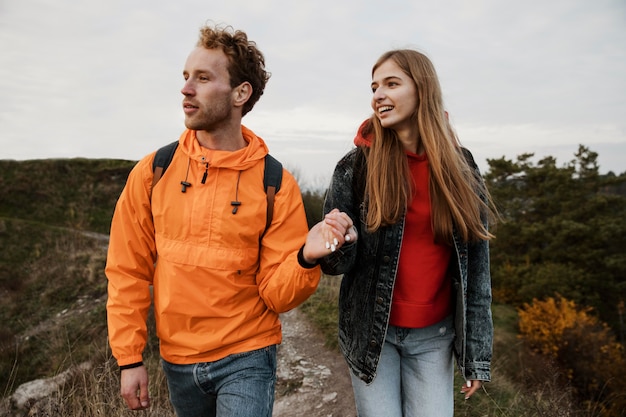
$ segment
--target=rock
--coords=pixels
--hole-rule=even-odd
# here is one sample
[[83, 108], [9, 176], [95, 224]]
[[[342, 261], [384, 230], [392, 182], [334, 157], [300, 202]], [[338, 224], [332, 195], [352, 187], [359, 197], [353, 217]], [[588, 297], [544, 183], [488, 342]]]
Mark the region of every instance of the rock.
[[83, 370], [87, 370], [91, 368], [91, 363], [84, 363], [76, 367], [65, 371], [59, 374], [54, 377], [30, 381], [19, 386], [15, 391], [11, 397], [11, 401], [17, 409], [25, 409], [29, 408], [38, 401], [48, 397], [57, 392], [70, 378], [77, 369]]
[[297, 308], [280, 316], [283, 327], [283, 342], [278, 348], [277, 391], [273, 417], [292, 417], [301, 413], [309, 417], [355, 417], [356, 415], [349, 372], [341, 353], [326, 348], [320, 335]]

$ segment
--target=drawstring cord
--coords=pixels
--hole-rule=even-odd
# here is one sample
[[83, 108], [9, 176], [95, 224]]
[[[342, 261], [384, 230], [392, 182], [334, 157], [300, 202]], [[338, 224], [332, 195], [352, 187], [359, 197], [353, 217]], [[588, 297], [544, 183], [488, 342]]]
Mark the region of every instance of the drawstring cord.
[[185, 180], [181, 181], [182, 189], [181, 187], [181, 192], [184, 193], [186, 192], [187, 187], [191, 187], [192, 184], [188, 182], [189, 171], [190, 167], [190, 158], [188, 158], [188, 164], [186, 173]]
[[240, 201], [238, 201], [238, 191], [241, 174], [242, 171], [239, 171], [238, 174], [236, 186], [236, 190], [235, 201], [231, 201], [231, 205], [233, 206], [232, 215], [236, 214], [238, 210], [238, 206], [242, 205]]
[[[235, 200], [230, 203], [233, 207], [232, 212], [233, 215], [237, 213], [239, 207], [242, 203], [238, 199], [238, 193], [240, 180], [242, 171], [238, 171], [238, 175], [236, 185], [235, 196]], [[192, 186], [192, 184], [188, 182], [189, 171], [190, 169], [191, 158], [188, 158], [188, 163], [186, 173], [185, 180], [181, 181], [182, 186], [181, 191], [182, 193], [186, 193], [187, 188]], [[209, 163], [205, 161], [205, 171], [201, 180], [201, 184], [205, 184], [208, 174]]]
[[204, 184], [205, 184], [208, 174], [208, 169], [209, 165], [207, 161], [205, 164], [205, 171], [202, 178], [201, 183]]

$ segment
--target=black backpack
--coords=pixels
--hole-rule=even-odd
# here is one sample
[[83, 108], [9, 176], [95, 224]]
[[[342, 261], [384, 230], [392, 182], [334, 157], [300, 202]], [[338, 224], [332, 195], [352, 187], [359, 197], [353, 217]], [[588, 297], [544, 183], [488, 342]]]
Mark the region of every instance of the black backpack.
[[[262, 236], [264, 235], [272, 221], [273, 215], [274, 198], [276, 193], [280, 190], [282, 179], [283, 169], [281, 163], [268, 153], [265, 157], [264, 180], [263, 182], [267, 198], [267, 203], [266, 226]], [[153, 188], [163, 175], [171, 162], [178, 145], [178, 140], [171, 143], [160, 148], [156, 153], [153, 163], [153, 179], [152, 186]]]

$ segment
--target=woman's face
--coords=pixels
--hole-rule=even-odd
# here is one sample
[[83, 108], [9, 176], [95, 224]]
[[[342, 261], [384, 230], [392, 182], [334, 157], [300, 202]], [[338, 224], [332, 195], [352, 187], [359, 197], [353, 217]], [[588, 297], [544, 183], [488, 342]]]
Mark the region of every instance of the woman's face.
[[412, 124], [412, 120], [417, 108], [417, 88], [414, 82], [391, 58], [384, 62], [374, 71], [371, 84], [373, 95], [371, 103], [372, 108], [380, 121], [383, 127], [392, 129], [397, 132], [405, 128], [410, 128]]

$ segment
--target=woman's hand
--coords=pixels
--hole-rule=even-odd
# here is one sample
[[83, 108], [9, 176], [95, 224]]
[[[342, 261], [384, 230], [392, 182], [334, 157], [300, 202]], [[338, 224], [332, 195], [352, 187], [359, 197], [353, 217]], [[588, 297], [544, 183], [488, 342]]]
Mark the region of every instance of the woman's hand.
[[466, 400], [470, 398], [477, 390], [481, 388], [482, 384], [483, 383], [479, 380], [468, 380], [463, 386], [461, 389], [461, 393], [465, 394], [465, 398]]

